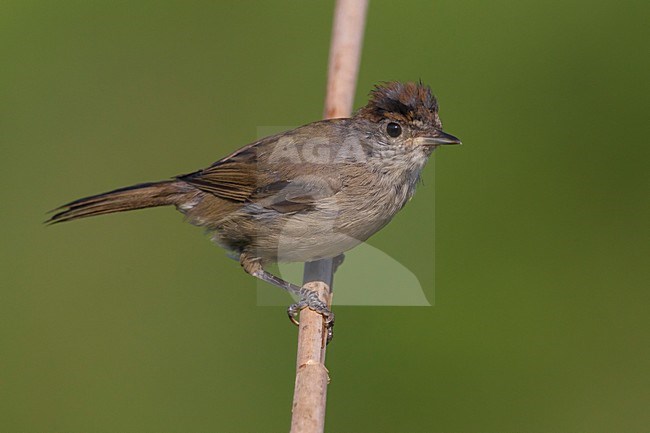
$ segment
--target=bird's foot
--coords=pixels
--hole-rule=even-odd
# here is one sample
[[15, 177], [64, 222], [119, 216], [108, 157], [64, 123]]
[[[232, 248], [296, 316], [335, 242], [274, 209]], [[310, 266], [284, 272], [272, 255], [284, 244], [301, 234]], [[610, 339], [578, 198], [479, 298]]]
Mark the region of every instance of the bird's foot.
[[281, 288], [298, 297], [299, 301], [289, 306], [287, 312], [290, 320], [297, 325], [299, 324], [297, 317], [302, 309], [308, 308], [322, 315], [324, 319], [327, 332], [327, 343], [331, 341], [333, 335], [334, 315], [325, 302], [320, 299], [317, 292], [308, 288], [295, 285], [280, 278], [264, 270], [260, 262], [255, 260], [250, 260], [246, 255], [242, 254], [240, 261], [245, 271], [250, 274], [264, 281]]
[[327, 344], [333, 339], [334, 314], [327, 305], [327, 304], [320, 299], [317, 292], [303, 287], [300, 291], [300, 300], [296, 303], [290, 305], [287, 310], [288, 317], [295, 325], [299, 325], [297, 318], [301, 310], [305, 308], [309, 308], [315, 312], [322, 315], [325, 322], [325, 326], [327, 330]]

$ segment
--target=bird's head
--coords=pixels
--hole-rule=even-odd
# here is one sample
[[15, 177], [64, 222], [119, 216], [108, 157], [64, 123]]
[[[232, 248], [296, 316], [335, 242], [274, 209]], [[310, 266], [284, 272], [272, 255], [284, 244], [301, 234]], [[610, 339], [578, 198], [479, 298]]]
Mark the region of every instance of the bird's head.
[[442, 145], [461, 144], [460, 140], [454, 136], [442, 131], [442, 124], [438, 114], [438, 104], [429, 87], [421, 83], [409, 82], [404, 83], [395, 81], [380, 84], [371, 92], [369, 102], [355, 113], [354, 117], [369, 122], [371, 129], [374, 125], [375, 130], [370, 132], [378, 145], [386, 147], [388, 151], [394, 152], [399, 150], [406, 151], [420, 150], [428, 156], [435, 147]]

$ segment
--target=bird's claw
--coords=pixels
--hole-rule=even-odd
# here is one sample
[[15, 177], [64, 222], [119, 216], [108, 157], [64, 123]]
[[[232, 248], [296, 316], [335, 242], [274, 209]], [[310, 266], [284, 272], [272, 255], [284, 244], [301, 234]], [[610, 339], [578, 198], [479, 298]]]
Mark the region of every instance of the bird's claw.
[[299, 322], [297, 318], [300, 312], [303, 308], [307, 307], [307, 304], [305, 300], [303, 300], [296, 303], [292, 304], [287, 308], [287, 312], [289, 319], [294, 325], [299, 326]]
[[327, 342], [329, 343], [333, 336], [334, 314], [323, 301], [320, 300], [316, 292], [310, 292], [298, 302], [293, 304], [288, 307], [287, 312], [289, 318], [291, 322], [298, 326], [299, 322], [297, 318], [301, 310], [305, 308], [309, 308], [317, 313], [322, 315], [325, 322], [325, 326], [327, 330]]

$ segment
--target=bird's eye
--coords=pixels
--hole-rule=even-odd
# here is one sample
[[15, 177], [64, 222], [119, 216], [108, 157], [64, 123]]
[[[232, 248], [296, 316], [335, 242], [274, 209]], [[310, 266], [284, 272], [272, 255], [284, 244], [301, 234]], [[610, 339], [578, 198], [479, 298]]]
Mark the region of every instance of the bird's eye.
[[386, 129], [387, 134], [391, 137], [395, 138], [401, 135], [402, 131], [402, 129], [400, 125], [394, 122], [392, 122], [387, 124]]

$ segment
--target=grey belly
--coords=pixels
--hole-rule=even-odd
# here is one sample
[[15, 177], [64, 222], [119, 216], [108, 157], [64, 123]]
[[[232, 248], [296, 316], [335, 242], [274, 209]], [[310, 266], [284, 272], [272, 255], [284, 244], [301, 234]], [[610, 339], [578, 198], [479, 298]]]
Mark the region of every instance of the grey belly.
[[271, 261], [290, 262], [303, 262], [336, 256], [359, 245], [388, 223], [404, 203], [393, 203], [393, 207], [379, 206], [375, 202], [364, 209], [359, 206], [342, 207], [334, 200], [320, 202], [317, 208], [307, 212], [300, 212], [293, 214], [279, 214], [272, 210], [251, 207], [246, 210], [250, 217], [256, 219], [258, 229], [251, 237], [252, 254]]

